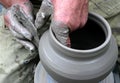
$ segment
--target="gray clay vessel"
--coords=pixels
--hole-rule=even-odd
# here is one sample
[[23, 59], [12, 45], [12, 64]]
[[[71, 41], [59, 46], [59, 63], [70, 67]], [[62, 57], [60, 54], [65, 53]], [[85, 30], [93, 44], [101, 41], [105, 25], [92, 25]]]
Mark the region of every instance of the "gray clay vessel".
[[110, 27], [106, 20], [102, 17], [96, 14], [90, 12], [88, 21], [87, 23], [83, 29], [79, 29], [76, 31], [79, 31], [74, 33], [74, 32], [70, 34], [71, 38], [72, 48], [67, 47], [61, 44], [55, 37], [51, 29], [51, 28], [47, 31], [44, 34], [41, 38], [40, 40], [39, 47], [39, 53], [42, 65], [51, 77], [55, 80], [60, 83], [97, 83], [99, 82], [108, 76], [112, 70], [116, 62], [118, 53], [118, 50], [116, 42], [113, 36], [112, 35]]
[[[53, 79], [45, 70], [42, 65], [40, 61], [35, 70], [34, 79], [34, 83], [59, 83]], [[100, 83], [116, 83], [114, 79], [114, 76], [112, 72], [105, 78], [105, 79], [99, 82]], [[74, 83], [75, 83], [75, 82], [74, 81]], [[89, 81], [89, 83], [90, 83], [90, 82]]]

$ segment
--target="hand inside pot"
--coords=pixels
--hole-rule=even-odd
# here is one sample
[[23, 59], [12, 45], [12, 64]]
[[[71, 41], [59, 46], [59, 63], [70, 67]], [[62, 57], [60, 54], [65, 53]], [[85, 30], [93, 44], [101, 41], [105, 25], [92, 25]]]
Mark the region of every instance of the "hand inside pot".
[[54, 9], [53, 16], [52, 20], [51, 27], [55, 35], [59, 42], [60, 42], [64, 45], [68, 46], [69, 47], [71, 46], [70, 42], [69, 33], [73, 32], [74, 31], [79, 28], [82, 28], [85, 24], [87, 20], [88, 12], [88, 0], [52, 0], [53, 8]]
[[42, 28], [46, 21], [50, 17], [51, 13], [53, 13], [51, 25], [51, 27], [56, 37], [61, 44], [62, 42], [62, 44], [70, 47], [70, 42], [69, 33], [79, 28], [82, 28], [85, 24], [87, 19], [88, 13], [88, 0], [43, 0], [42, 4], [38, 13], [37, 14], [36, 21], [35, 19], [35, 24], [37, 28]]

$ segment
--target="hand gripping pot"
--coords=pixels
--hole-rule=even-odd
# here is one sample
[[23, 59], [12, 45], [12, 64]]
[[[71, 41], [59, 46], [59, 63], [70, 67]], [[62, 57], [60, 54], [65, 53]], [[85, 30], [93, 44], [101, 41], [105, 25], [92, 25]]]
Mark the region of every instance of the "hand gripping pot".
[[112, 70], [116, 62], [118, 53], [118, 50], [116, 42], [113, 36], [112, 35], [110, 27], [106, 20], [102, 17], [94, 13], [89, 13], [87, 24], [81, 29], [79, 29], [70, 34], [71, 42], [71, 46], [72, 48], [67, 47], [61, 44], [55, 37], [51, 29], [51, 28], [47, 31], [44, 34], [41, 38], [40, 40], [39, 47], [39, 53], [41, 61], [42, 64], [44, 68], [51, 77], [59, 83], [97, 83], [99, 82], [108, 76]]

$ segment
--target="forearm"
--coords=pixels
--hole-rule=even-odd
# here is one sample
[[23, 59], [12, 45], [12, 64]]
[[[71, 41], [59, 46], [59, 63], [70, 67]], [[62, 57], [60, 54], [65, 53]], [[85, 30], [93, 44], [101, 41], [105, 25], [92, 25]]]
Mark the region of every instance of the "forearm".
[[13, 5], [14, 4], [21, 4], [30, 0], [0, 0], [0, 3], [6, 7], [7, 8]]
[[74, 30], [80, 26], [81, 27], [86, 23], [88, 11], [88, 0], [52, 0], [52, 2], [54, 6], [54, 18], [55, 20], [63, 22], [68, 25], [71, 30]]

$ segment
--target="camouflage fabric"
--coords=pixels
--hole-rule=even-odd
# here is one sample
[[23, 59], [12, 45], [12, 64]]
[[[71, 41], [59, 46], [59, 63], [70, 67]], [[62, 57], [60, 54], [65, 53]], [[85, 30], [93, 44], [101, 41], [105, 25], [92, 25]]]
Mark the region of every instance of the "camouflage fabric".
[[120, 68], [120, 0], [89, 0], [89, 11], [97, 13], [104, 17], [109, 23], [111, 27], [113, 34], [116, 39], [118, 46], [119, 50], [119, 54], [118, 63]]
[[[33, 53], [24, 48], [21, 44], [16, 41], [15, 42], [15, 38], [11, 33], [7, 27], [5, 27], [3, 15], [6, 10], [6, 9], [0, 5], [0, 83], [34, 83], [34, 71], [36, 66], [39, 61], [38, 53], [34, 52]], [[48, 24], [46, 24], [45, 28], [44, 28], [39, 31], [40, 35], [45, 31], [48, 29]], [[38, 11], [39, 7], [34, 7], [34, 11]]]
[[89, 0], [89, 10], [99, 14], [106, 18], [107, 18], [117, 15], [120, 11], [120, 0]]
[[5, 28], [4, 23], [4, 21], [3, 16], [0, 16], [0, 83], [34, 83], [33, 81], [34, 73], [34, 69], [36, 64], [35, 59], [36, 59], [36, 55], [30, 52], [23, 47], [22, 46], [22, 45], [15, 41], [14, 37], [12, 35], [8, 29], [9, 28]]

